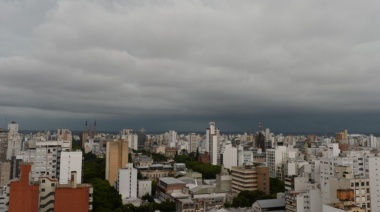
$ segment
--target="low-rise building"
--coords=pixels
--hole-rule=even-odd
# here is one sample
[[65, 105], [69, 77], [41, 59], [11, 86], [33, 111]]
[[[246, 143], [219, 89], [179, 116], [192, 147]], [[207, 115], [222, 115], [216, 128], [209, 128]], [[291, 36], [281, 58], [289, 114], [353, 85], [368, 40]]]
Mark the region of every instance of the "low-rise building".
[[162, 177], [164, 178], [160, 178], [158, 182], [157, 187], [156, 193], [157, 197], [163, 200], [169, 199], [173, 199], [173, 197], [171, 195], [174, 193], [182, 194], [183, 189], [186, 187], [186, 183], [182, 181], [175, 178], [169, 177]]

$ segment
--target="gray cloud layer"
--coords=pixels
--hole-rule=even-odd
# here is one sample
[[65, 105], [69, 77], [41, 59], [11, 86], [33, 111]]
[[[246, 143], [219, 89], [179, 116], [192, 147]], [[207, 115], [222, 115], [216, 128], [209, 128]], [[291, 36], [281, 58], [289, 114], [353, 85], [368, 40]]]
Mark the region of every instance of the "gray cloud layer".
[[47, 1], [35, 0], [0, 1], [0, 115], [17, 118], [83, 119], [87, 118], [144, 120], [148, 121], [149, 117], [161, 120], [169, 119], [176, 128], [176, 119], [181, 119], [186, 129], [195, 120], [225, 117], [264, 117], [273, 114], [291, 114], [379, 113], [380, 54], [379, 1], [360, 2], [356, 1], [253, 1], [249, 0], [235, 1], [223, 0], [205, 1], [157, 0], [153, 1], [135, 0], [128, 1], [116, 0], [109, 1], [69, 0]]

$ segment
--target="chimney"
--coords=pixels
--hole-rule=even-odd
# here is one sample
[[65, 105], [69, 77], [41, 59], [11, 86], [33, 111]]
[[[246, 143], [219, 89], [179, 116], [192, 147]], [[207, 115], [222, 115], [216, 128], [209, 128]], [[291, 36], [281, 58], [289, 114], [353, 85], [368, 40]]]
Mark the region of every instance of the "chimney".
[[72, 171], [71, 174], [70, 187], [72, 188], [76, 188], [77, 186], [77, 175], [76, 171]]

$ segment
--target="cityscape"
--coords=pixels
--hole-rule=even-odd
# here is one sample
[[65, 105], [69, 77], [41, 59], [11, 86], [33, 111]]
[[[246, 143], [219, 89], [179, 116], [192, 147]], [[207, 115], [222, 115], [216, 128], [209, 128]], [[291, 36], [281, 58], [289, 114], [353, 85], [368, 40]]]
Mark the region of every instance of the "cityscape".
[[380, 193], [379, 175], [380, 157], [379, 152], [380, 138], [373, 135], [350, 134], [346, 128], [332, 136], [275, 134], [258, 122], [256, 133], [224, 134], [215, 121], [206, 123], [205, 133], [194, 133], [180, 134], [173, 130], [158, 134], [149, 134], [144, 130], [122, 129], [119, 133], [111, 134], [98, 131], [96, 121], [90, 124], [86, 120], [80, 134], [74, 134], [68, 129], [61, 129], [24, 134], [19, 132], [19, 124], [11, 121], [6, 129], [0, 129], [0, 211], [182, 211], [186, 212], [227, 211], [244, 211], [248, 212], [271, 211], [300, 211], [321, 212], [356, 211], [363, 212], [378, 211], [380, 204], [377, 200]]
[[246, 0], [0, 0], [0, 212], [267, 212], [380, 212], [380, 26], [380, 1], [331, 0], [290, 0], [286, 1]]

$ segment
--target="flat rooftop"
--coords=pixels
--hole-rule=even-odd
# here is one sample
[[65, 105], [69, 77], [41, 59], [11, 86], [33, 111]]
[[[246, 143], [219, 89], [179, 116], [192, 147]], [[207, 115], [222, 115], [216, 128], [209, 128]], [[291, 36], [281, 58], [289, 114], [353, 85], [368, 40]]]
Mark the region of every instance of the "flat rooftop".
[[164, 178], [160, 178], [159, 180], [169, 185], [170, 184], [184, 184], [186, 183], [182, 181], [175, 178], [169, 177], [162, 177]]

